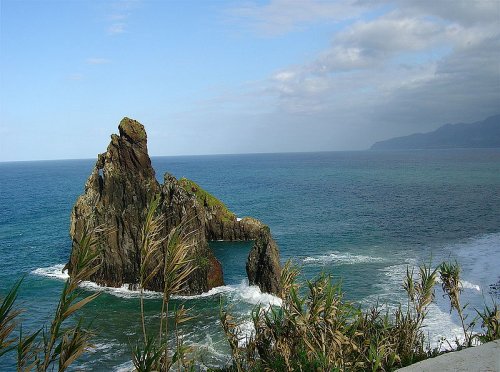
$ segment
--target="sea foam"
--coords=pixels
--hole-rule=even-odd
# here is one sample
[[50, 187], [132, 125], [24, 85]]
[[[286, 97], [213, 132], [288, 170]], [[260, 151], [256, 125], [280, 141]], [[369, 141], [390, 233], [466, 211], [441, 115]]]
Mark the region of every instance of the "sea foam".
[[[239, 285], [228, 285], [216, 287], [206, 292], [196, 295], [181, 296], [179, 295], [173, 296], [173, 298], [186, 300], [203, 298], [216, 296], [221, 294], [225, 294], [229, 296], [233, 299], [242, 301], [252, 305], [277, 306], [281, 306], [281, 299], [273, 295], [267, 293], [263, 293], [258, 286], [253, 285], [249, 285], [247, 280], [243, 280]], [[141, 295], [140, 290], [134, 289], [134, 285], [129, 284], [125, 284], [120, 287], [109, 287], [101, 286], [96, 283], [89, 281], [84, 281], [80, 287], [94, 291], [101, 291], [120, 298], [139, 298]], [[38, 268], [32, 271], [32, 274], [61, 280], [65, 280], [69, 278], [67, 271], [63, 271], [64, 264], [57, 264], [49, 267]], [[145, 290], [143, 293], [143, 298], [161, 298], [162, 292], [157, 292]]]
[[[462, 290], [465, 289], [469, 289], [481, 292], [481, 288], [480, 285], [472, 283], [466, 280], [460, 280], [460, 283]], [[437, 279], [436, 277], [436, 282], [437, 284], [441, 284], [442, 282], [438, 275]]]
[[130, 372], [135, 371], [135, 368], [132, 361], [127, 361], [117, 366], [112, 370], [115, 372]]
[[303, 261], [304, 264], [336, 264], [340, 265], [345, 264], [358, 264], [363, 263], [380, 262], [384, 260], [380, 257], [376, 257], [363, 255], [357, 255], [346, 252], [332, 251], [330, 253], [325, 255], [311, 256], [304, 258]]
[[[109, 287], [101, 286], [94, 282], [88, 281], [84, 281], [81, 285], [82, 288], [93, 291], [102, 291], [121, 298], [140, 298], [140, 291], [135, 289], [130, 289], [134, 287], [128, 284], [124, 284], [120, 287]], [[63, 272], [64, 264], [57, 264], [49, 267], [38, 268], [32, 271], [31, 274], [62, 280], [66, 280], [70, 277], [66, 269]], [[161, 298], [161, 293], [145, 290], [143, 293], [144, 298]]]
[[[379, 273], [384, 278], [376, 285], [380, 290], [378, 293], [368, 296], [361, 301], [364, 307], [372, 306], [377, 303], [381, 306], [388, 309], [390, 313], [394, 313], [401, 303], [406, 309], [407, 303], [407, 295], [402, 286], [404, 277], [406, 276], [407, 269], [414, 271], [415, 276], [418, 271], [418, 262], [414, 259], [408, 259], [403, 263], [389, 266], [379, 269]], [[462, 338], [461, 328], [449, 311], [449, 306], [441, 295], [438, 281], [435, 288], [436, 296], [434, 302], [429, 305], [427, 315], [424, 322], [424, 333], [432, 348], [441, 347], [443, 349], [450, 349], [447, 344], [440, 345], [440, 341], [444, 339], [451, 341]]]
[[31, 273], [36, 275], [54, 278], [65, 280], [69, 278], [67, 271], [63, 271], [65, 265], [63, 264], [56, 264], [56, 265], [48, 267], [34, 269]]

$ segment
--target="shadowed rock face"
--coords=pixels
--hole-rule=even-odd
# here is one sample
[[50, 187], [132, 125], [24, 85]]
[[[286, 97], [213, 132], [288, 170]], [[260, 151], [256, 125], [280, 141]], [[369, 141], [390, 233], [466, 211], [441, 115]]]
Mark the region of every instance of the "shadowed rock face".
[[280, 283], [279, 279], [281, 274], [281, 268], [279, 258], [279, 250], [274, 240], [272, 239], [270, 231], [267, 226], [263, 226], [259, 231], [254, 244], [249, 254], [246, 265], [246, 269], [250, 285], [251, 284], [258, 285], [261, 291], [276, 294], [278, 294], [280, 290]]
[[[92, 227], [101, 226], [107, 230], [101, 237], [102, 255], [102, 265], [90, 280], [106, 286], [121, 286], [125, 283], [137, 284], [139, 275], [141, 231], [148, 204], [156, 195], [160, 196], [159, 209], [164, 216], [163, 232], [165, 237], [176, 226], [183, 222], [187, 230], [192, 232], [193, 254], [198, 268], [191, 275], [184, 290], [184, 294], [197, 294], [223, 284], [222, 267], [207, 244], [209, 240], [255, 240], [247, 265], [250, 284], [257, 284], [264, 291], [277, 294], [280, 273], [279, 252], [267, 226], [252, 218], [239, 219], [218, 200], [191, 181], [184, 179], [179, 180], [167, 173], [161, 186], [157, 181], [147, 150], [147, 137], [144, 127], [135, 120], [124, 118], [119, 125], [120, 136], [113, 134], [106, 152], [99, 155], [95, 166], [85, 185], [85, 192], [78, 199], [72, 210], [70, 232], [73, 243], [73, 253], [86, 225]], [[147, 287], [152, 290], [163, 290], [162, 269]], [[71, 274], [71, 257], [67, 266]]]

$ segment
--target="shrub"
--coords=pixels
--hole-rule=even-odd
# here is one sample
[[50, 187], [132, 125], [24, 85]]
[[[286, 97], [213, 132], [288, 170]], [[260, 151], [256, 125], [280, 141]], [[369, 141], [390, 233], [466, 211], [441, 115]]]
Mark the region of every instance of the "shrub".
[[[393, 370], [408, 365], [437, 354], [439, 350], [431, 350], [425, 339], [423, 329], [429, 306], [435, 297], [434, 288], [440, 274], [444, 294], [449, 298], [453, 309], [458, 310], [467, 337], [465, 346], [470, 346], [472, 325], [466, 326], [460, 303], [460, 286], [459, 267], [455, 264], [444, 263], [433, 270], [427, 265], [419, 266], [417, 273], [408, 269], [403, 283], [408, 299], [406, 306], [400, 304], [393, 312], [377, 304], [364, 311], [345, 300], [340, 285], [333, 282], [330, 276], [321, 273], [315, 280], [307, 281], [304, 289], [297, 279], [300, 270], [289, 262], [284, 267], [281, 278], [282, 307], [255, 308], [252, 315], [255, 332], [250, 338], [243, 337], [231, 314], [221, 306], [220, 320], [231, 350], [232, 364], [225, 370], [248, 371], [272, 370], [277, 371], [303, 371], [307, 370], [330, 371], [342, 370], [357, 371]], [[498, 338], [500, 313], [495, 303], [493, 309], [486, 308], [480, 315], [485, 333], [477, 335], [482, 342]]]

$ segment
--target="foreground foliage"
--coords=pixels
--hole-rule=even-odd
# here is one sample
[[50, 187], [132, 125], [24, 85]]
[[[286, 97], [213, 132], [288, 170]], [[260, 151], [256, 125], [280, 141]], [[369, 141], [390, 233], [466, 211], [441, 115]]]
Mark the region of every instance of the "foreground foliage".
[[79, 242], [76, 253], [73, 258], [71, 275], [65, 283], [50, 327], [43, 327], [32, 333], [24, 334], [21, 326], [18, 339], [11, 335], [18, 324], [18, 316], [23, 312], [14, 306], [22, 279], [17, 282], [3, 300], [0, 310], [0, 356], [11, 351], [17, 351], [17, 371], [29, 371], [33, 370], [42, 371], [55, 370], [64, 371], [78, 358], [92, 347], [90, 340], [93, 333], [84, 326], [81, 320], [71, 326], [66, 326], [68, 319], [75, 313], [98, 296], [99, 291], [83, 298], [79, 285], [99, 269], [99, 251], [97, 247], [98, 241], [96, 237], [101, 230], [97, 228], [85, 230]]
[[[191, 255], [193, 246], [191, 238], [195, 231], [188, 231], [189, 221], [185, 221], [171, 230], [166, 238], [160, 238], [162, 228], [164, 228], [164, 216], [156, 212], [160, 201], [157, 196], [149, 205], [141, 236], [141, 252], [139, 285], [140, 291], [140, 308], [143, 337], [132, 349], [132, 361], [137, 371], [141, 372], [158, 371], [167, 371], [175, 366], [179, 370], [190, 370], [194, 368], [194, 362], [188, 358], [192, 348], [185, 345], [179, 330], [180, 325], [192, 319], [182, 305], [173, 309], [173, 320], [174, 328], [173, 332], [169, 330], [169, 306], [172, 295], [179, 293], [183, 290], [192, 272], [197, 268]], [[160, 270], [163, 270], [163, 284], [162, 305], [159, 313], [160, 321], [158, 332], [154, 334], [147, 333], [145, 321], [143, 290]]]
[[445, 295], [450, 299], [453, 309], [457, 310], [463, 326], [464, 342], [456, 341], [458, 347], [471, 346], [474, 339], [485, 342], [500, 338], [499, 329], [500, 312], [495, 304], [492, 309], [487, 307], [480, 315], [484, 333], [472, 335], [473, 324], [465, 326], [464, 308], [460, 304], [460, 284], [459, 271], [454, 264], [444, 263], [434, 270], [424, 264], [416, 272], [408, 270], [403, 283], [408, 299], [406, 306], [401, 305], [391, 312], [383, 309], [378, 304], [364, 311], [345, 300], [339, 284], [334, 284], [330, 276], [323, 274], [307, 283], [304, 289], [297, 280], [300, 271], [289, 262], [284, 267], [281, 280], [282, 290], [281, 297], [283, 302], [280, 308], [256, 308], [252, 314], [255, 333], [250, 337], [244, 336], [230, 313], [221, 306], [220, 320], [232, 353], [232, 364], [225, 369], [232, 371], [387, 371], [399, 368], [438, 354], [441, 350], [431, 349], [424, 336], [424, 321], [428, 312], [428, 307], [435, 297], [434, 288], [439, 275]]

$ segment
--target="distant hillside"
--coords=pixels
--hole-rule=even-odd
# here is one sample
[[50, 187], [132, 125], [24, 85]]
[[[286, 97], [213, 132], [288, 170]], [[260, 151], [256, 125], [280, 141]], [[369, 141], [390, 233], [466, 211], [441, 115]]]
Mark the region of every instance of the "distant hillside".
[[500, 114], [488, 118], [479, 122], [468, 124], [461, 123], [457, 124], [447, 124], [439, 128], [432, 132], [414, 134], [407, 136], [394, 138], [378, 142], [372, 145], [371, 150], [420, 149], [466, 148], [491, 148], [500, 147]]

